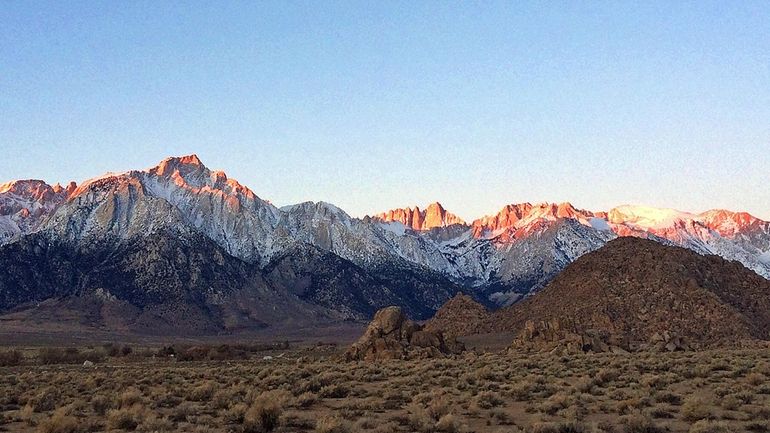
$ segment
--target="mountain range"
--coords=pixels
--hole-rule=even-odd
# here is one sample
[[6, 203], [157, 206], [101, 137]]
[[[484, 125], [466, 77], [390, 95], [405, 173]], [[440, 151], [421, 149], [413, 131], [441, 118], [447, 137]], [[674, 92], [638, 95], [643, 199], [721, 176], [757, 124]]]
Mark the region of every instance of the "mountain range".
[[435, 202], [424, 208], [396, 209], [358, 219], [329, 203], [309, 202], [278, 208], [221, 171], [209, 170], [195, 155], [168, 158], [150, 169], [108, 174], [79, 184], [49, 185], [39, 180], [19, 180], [0, 185], [0, 294], [0, 314], [18, 316], [88, 310], [89, 325], [141, 331], [192, 329], [202, 332], [269, 326], [278, 323], [312, 323], [321, 320], [364, 319], [384, 305], [401, 305], [411, 317], [426, 319], [456, 292], [466, 292], [490, 307], [507, 306], [543, 287], [573, 261], [619, 236], [639, 237], [737, 261], [765, 278], [770, 277], [770, 223], [740, 211], [714, 210], [698, 214], [637, 206], [620, 206], [607, 211], [580, 210], [568, 203], [509, 204], [498, 213], [467, 223]]

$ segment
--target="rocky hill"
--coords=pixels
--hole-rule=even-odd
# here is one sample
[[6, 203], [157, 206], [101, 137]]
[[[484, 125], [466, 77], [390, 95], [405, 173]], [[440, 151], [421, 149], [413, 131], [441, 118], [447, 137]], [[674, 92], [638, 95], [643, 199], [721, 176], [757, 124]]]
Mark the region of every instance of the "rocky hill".
[[458, 293], [443, 305], [429, 321], [425, 325], [425, 330], [442, 331], [448, 335], [467, 335], [470, 330], [482, 330], [487, 326], [487, 322], [491, 313], [487, 308], [466, 294]]
[[426, 325], [427, 329], [444, 329], [460, 336], [492, 332], [517, 332], [516, 346], [541, 349], [632, 350], [655, 347], [668, 350], [729, 345], [751, 340], [770, 340], [770, 282], [735, 261], [727, 261], [715, 255], [700, 255], [690, 250], [640, 238], [622, 237], [609, 242], [603, 247], [581, 257], [571, 264], [539, 292], [509, 307], [490, 312], [467, 296], [459, 295], [447, 302]]
[[530, 340], [552, 331], [570, 335], [603, 334], [605, 343], [627, 349], [645, 347], [676, 336], [690, 347], [704, 347], [722, 345], [750, 339], [770, 340], [770, 282], [736, 262], [727, 261], [715, 255], [704, 256], [686, 249], [637, 238], [618, 238], [597, 251], [584, 255], [571, 264], [540, 292], [510, 307], [499, 310], [488, 317], [485, 325], [495, 330], [513, 330], [528, 334]]

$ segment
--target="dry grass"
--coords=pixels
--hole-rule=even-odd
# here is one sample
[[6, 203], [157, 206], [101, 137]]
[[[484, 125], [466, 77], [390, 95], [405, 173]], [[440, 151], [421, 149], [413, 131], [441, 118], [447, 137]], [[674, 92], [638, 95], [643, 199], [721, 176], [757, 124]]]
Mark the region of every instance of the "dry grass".
[[[197, 360], [182, 361], [176, 356], [147, 356], [147, 349], [108, 346], [90, 349], [25, 352], [6, 350], [1, 354], [18, 352], [23, 360], [0, 367], [0, 431], [16, 432], [72, 433], [102, 431], [174, 432], [380, 432], [594, 432], [631, 433], [682, 432], [715, 433], [733, 431], [770, 432], [770, 350], [737, 350], [694, 353], [554, 356], [545, 354], [495, 353], [470, 353], [454, 358], [373, 364], [339, 362], [334, 356], [316, 354], [310, 349], [280, 351], [286, 355], [263, 361], [260, 353], [223, 361], [214, 358], [238, 351], [223, 346], [183, 351]], [[99, 350], [104, 352], [102, 361], [89, 368], [69, 363]], [[162, 349], [179, 354], [183, 349]]]

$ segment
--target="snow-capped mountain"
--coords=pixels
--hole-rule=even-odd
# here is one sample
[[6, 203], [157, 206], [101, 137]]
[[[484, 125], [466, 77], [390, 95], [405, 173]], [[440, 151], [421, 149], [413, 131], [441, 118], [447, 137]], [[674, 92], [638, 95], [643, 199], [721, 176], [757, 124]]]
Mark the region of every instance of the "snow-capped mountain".
[[694, 214], [675, 210], [626, 205], [612, 209], [608, 214], [608, 222], [617, 235], [664, 238], [676, 245], [691, 249], [702, 254], [715, 254], [727, 259], [738, 261], [766, 278], [770, 278], [770, 266], [763, 260], [763, 256], [770, 250], [770, 223], [759, 219], [744, 212], [734, 212], [723, 210], [712, 210], [698, 214]]
[[[543, 286], [567, 265], [581, 255], [597, 249], [616, 236], [635, 236], [684, 247], [702, 254], [713, 254], [738, 261], [766, 278], [770, 278], [770, 223], [747, 214], [720, 210], [714, 210], [698, 214], [640, 206], [621, 206], [606, 212], [596, 212], [578, 209], [569, 203], [509, 204], [495, 215], [483, 217], [472, 222], [466, 231], [435, 243], [449, 261], [449, 265], [435, 268], [454, 278], [481, 289], [496, 304], [508, 304]], [[435, 240], [435, 236], [421, 235], [430, 240]], [[391, 215], [387, 212], [379, 215]]]
[[167, 158], [158, 165], [147, 170], [105, 175], [85, 182], [72, 192], [66, 202], [57, 207], [49, 219], [41, 226], [41, 230], [54, 233], [61, 238], [93, 244], [102, 241], [124, 240], [166, 229], [171, 231], [192, 229], [203, 233], [235, 257], [251, 262], [258, 262], [273, 249], [276, 238], [273, 234], [279, 213], [276, 207], [256, 196], [252, 191], [218, 171], [212, 171], [205, 167], [195, 155], [178, 158]]
[[72, 182], [65, 188], [58, 184], [51, 186], [40, 180], [19, 180], [0, 185], [0, 245], [16, 239], [20, 236], [36, 230], [40, 225], [61, 203], [65, 201], [76, 188], [76, 184]]
[[[437, 298], [429, 293], [408, 294], [410, 287], [420, 287], [422, 291], [455, 285], [497, 304], [506, 305], [545, 285], [569, 263], [618, 236], [636, 236], [685, 247], [702, 254], [716, 254], [742, 263], [766, 278], [770, 277], [770, 223], [745, 213], [715, 210], [697, 214], [638, 206], [621, 206], [605, 212], [579, 209], [568, 203], [508, 204], [496, 214], [467, 223], [435, 202], [421, 211], [420, 207], [396, 209], [370, 217], [355, 218], [330, 203], [312, 202], [277, 208], [222, 172], [208, 169], [195, 155], [167, 158], [150, 169], [109, 174], [64, 188], [39, 181], [17, 181], [0, 186], [0, 245], [13, 243], [33, 232], [82, 251], [113, 250], [121, 245], [136, 245], [137, 240], [156, 234], [191, 240], [203, 235], [227, 255], [269, 271], [274, 285], [281, 286], [279, 275], [294, 275], [288, 279], [301, 286], [309, 269], [299, 272], [291, 266], [317, 266], [332, 255], [344, 261], [324, 268], [330, 270], [356, 266], [360, 281], [374, 281], [390, 294], [382, 302], [413, 296], [411, 302], [430, 303], [424, 308], [436, 308], [444, 299], [446, 289]], [[356, 299], [356, 306], [366, 303], [359, 297], [337, 291], [326, 293], [318, 285], [312, 295], [315, 300]]]

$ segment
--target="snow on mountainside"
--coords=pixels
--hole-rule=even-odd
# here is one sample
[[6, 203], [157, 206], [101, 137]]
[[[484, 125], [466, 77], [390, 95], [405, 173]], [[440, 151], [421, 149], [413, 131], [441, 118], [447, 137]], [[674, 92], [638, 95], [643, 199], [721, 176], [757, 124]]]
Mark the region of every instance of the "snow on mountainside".
[[278, 230], [292, 240], [306, 243], [338, 255], [364, 268], [373, 269], [395, 263], [406, 263], [419, 265], [431, 270], [438, 271], [451, 277], [457, 276], [448, 260], [440, 250], [437, 244], [427, 237], [406, 229], [403, 225], [397, 222], [391, 223], [381, 223], [375, 220], [353, 218], [337, 207], [324, 202], [307, 202], [281, 208], [281, 215], [277, 224]]
[[65, 188], [59, 185], [51, 186], [40, 180], [19, 180], [0, 185], [0, 245], [16, 239], [20, 236], [36, 230], [40, 225], [76, 188], [76, 184], [72, 182]]
[[276, 207], [258, 197], [249, 189], [233, 179], [229, 179], [223, 171], [211, 171], [203, 165], [196, 155], [177, 158], [169, 158], [163, 161], [157, 166], [139, 174], [140, 179], [150, 193], [167, 201], [179, 210], [189, 224], [209, 237], [231, 254], [244, 260], [264, 263], [281, 241], [274, 234], [277, 221], [280, 213]]
[[767, 265], [770, 265], [770, 249], [759, 256], [759, 261]]
[[40, 231], [86, 249], [98, 244], [121, 243], [161, 231], [191, 238], [193, 233], [203, 234], [232, 256], [264, 267], [277, 257], [307, 245], [334, 254], [372, 273], [387, 269], [406, 269], [410, 272], [438, 273], [501, 304], [507, 304], [541, 287], [575, 258], [598, 248], [617, 236], [638, 236], [685, 247], [702, 254], [716, 254], [741, 263], [765, 277], [770, 277], [770, 224], [746, 213], [714, 210], [698, 214], [639, 206], [621, 206], [604, 213], [575, 208], [571, 203], [509, 204], [496, 213], [467, 224], [435, 202], [421, 211], [418, 207], [390, 210], [373, 217], [355, 218], [327, 202], [306, 202], [278, 209], [221, 171], [208, 170], [195, 155], [166, 159], [150, 169], [102, 176], [67, 188], [48, 185], [41, 181], [18, 181], [0, 186], [0, 245], [12, 242], [29, 233]]
[[685, 212], [682, 212], [671, 209], [655, 208], [643, 206], [637, 206], [625, 205], [611, 209], [608, 213], [608, 222], [616, 224], [622, 224], [633, 227], [637, 227], [644, 230], [663, 230], [675, 225], [677, 222], [692, 219], [693, 215]]

